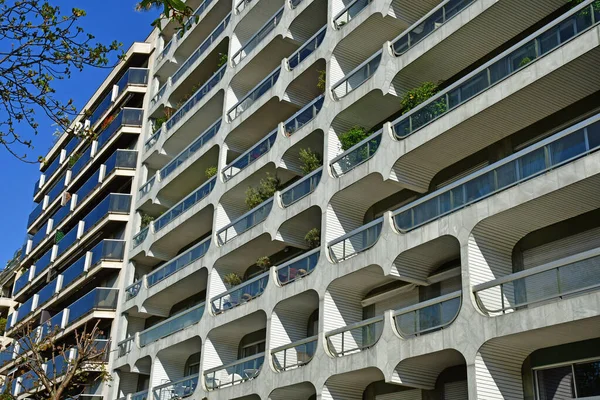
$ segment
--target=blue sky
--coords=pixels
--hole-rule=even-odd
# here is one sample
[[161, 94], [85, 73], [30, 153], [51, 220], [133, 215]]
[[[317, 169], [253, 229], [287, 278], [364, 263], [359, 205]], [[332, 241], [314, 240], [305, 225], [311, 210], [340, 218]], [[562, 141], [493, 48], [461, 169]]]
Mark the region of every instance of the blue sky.
[[[16, 249], [22, 246], [26, 233], [27, 218], [34, 206], [32, 198], [34, 184], [39, 177], [39, 164], [27, 164], [17, 160], [3, 149], [0, 149], [0, 204], [2, 228], [0, 232], [0, 269], [4, 267], [6, 261], [10, 259]], [[64, 12], [76, 6], [82, 8], [87, 12], [87, 16], [81, 20], [80, 26], [86, 31], [94, 35], [100, 42], [109, 43], [115, 40], [122, 42], [125, 50], [135, 41], [144, 41], [151, 30], [151, 22], [156, 18], [157, 12], [138, 12], [134, 10], [135, 0], [110, 0], [81, 2], [80, 0], [52, 0], [52, 4], [59, 5]], [[108, 74], [110, 70], [88, 68], [81, 72], [74, 72], [68, 81], [57, 81], [54, 85], [59, 97], [65, 99], [72, 98], [79, 109], [83, 106]], [[52, 133], [55, 129], [48, 120], [37, 119], [40, 123], [39, 133], [34, 139], [35, 148], [30, 154], [44, 155], [52, 145], [53, 139]]]

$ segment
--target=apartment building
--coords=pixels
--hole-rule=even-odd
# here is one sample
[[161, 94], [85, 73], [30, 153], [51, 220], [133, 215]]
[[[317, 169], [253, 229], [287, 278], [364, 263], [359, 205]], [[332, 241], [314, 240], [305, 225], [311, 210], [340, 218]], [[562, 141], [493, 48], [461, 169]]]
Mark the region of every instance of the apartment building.
[[[183, 29], [168, 20], [143, 44], [136, 44], [140, 62], [117, 69], [93, 101], [122, 115], [118, 128], [89, 148], [87, 175], [99, 174], [87, 206], [78, 200], [78, 160], [69, 164], [69, 143], [58, 143], [37, 184], [33, 199], [40, 204], [30, 218], [21, 275], [16, 276], [12, 297], [17, 305], [7, 331], [31, 318], [60, 318], [67, 335], [76, 299], [97, 292], [75, 319], [102, 318], [112, 341], [108, 367], [114, 378], [91, 394], [117, 400], [226, 399], [313, 400], [591, 399], [600, 396], [600, 177], [600, 9], [597, 0], [410, 0], [187, 0], [194, 13]], [[116, 85], [121, 73], [146, 67], [144, 84]], [[97, 265], [94, 249], [109, 240], [115, 247]], [[110, 154], [127, 163], [110, 178]], [[82, 257], [78, 279], [66, 271]], [[115, 208], [94, 212], [106, 197]], [[130, 91], [129, 103], [118, 103], [122, 89]], [[100, 100], [112, 89], [112, 100]]]

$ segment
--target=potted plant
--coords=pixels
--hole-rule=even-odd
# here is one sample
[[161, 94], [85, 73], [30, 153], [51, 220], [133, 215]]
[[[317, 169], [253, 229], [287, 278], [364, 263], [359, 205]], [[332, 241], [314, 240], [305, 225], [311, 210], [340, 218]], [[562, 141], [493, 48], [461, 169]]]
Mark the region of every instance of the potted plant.
[[[229, 290], [241, 284], [243, 279], [236, 273], [232, 272], [223, 276], [223, 281], [226, 286]], [[223, 300], [223, 308], [230, 308], [234, 307], [239, 304], [239, 293], [236, 291], [228, 294]]]
[[217, 167], [215, 166], [210, 166], [212, 167], [208, 167], [205, 171], [205, 174], [206, 178], [210, 179], [211, 178], [217, 174]]
[[307, 233], [304, 238], [304, 239], [307, 243], [310, 249], [313, 249], [319, 247], [321, 243], [321, 234], [320, 229], [316, 228], [314, 228], [307, 232]]
[[270, 258], [267, 256], [263, 256], [259, 258], [258, 258], [256, 262], [256, 265], [264, 272], [268, 270], [270, 268], [271, 264]]
[[302, 164], [301, 168], [302, 172], [306, 175], [319, 168], [322, 164], [322, 159], [321, 155], [313, 151], [309, 148], [305, 149], [300, 149], [299, 154], [299, 160]]

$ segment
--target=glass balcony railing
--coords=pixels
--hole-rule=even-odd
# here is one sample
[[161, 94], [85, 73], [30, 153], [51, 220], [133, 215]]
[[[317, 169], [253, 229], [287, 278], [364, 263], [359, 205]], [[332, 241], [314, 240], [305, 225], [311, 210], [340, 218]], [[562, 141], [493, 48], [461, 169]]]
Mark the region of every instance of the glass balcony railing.
[[41, 177], [35, 182], [34, 187], [33, 194], [34, 198], [41, 189], [41, 187], [40, 183], [42, 179], [42, 177]]
[[119, 262], [124, 260], [125, 246], [126, 241], [113, 239], [104, 239], [90, 250], [91, 256], [88, 271], [92, 269], [99, 264], [104, 261]]
[[147, 226], [144, 228], [133, 237], [133, 244], [132, 248], [136, 248], [142, 244], [148, 235], [150, 226]]
[[269, 277], [269, 271], [267, 271], [217, 296], [211, 300], [212, 309], [215, 314], [219, 314], [259, 297], [264, 291], [268, 283]]
[[208, 390], [213, 390], [242, 383], [248, 380], [256, 378], [260, 374], [261, 368], [264, 362], [265, 353], [263, 352], [252, 356], [238, 360], [230, 364], [211, 369], [204, 372], [205, 382]]
[[86, 262], [86, 255], [84, 255], [81, 257], [65, 270], [61, 273], [62, 277], [62, 286], [61, 290], [68, 287], [72, 283], [86, 272], [85, 268]]
[[229, 110], [227, 114], [229, 121], [233, 121], [235, 119], [251, 106], [270, 89], [275, 85], [280, 75], [281, 67], [278, 67], [260, 82]]
[[43, 201], [39, 202], [41, 203], [38, 203], [31, 213], [29, 214], [27, 226], [31, 226], [39, 217], [42, 213], [43, 209]]
[[52, 187], [48, 192], [48, 204], [52, 204], [61, 195], [65, 188], [66, 180], [66, 174], [63, 173], [63, 174]]
[[246, 7], [246, 5], [250, 3], [253, 0], [240, 0], [236, 3], [235, 8], [236, 14], [240, 14]]
[[112, 85], [111, 90], [107, 93], [101, 102], [92, 113], [89, 118], [92, 127], [94, 126], [108, 110], [112, 104]]
[[150, 104], [151, 102], [151, 106], [153, 106], [159, 102], [162, 98], [166, 92], [166, 90], [168, 86], [168, 81], [161, 86], [157, 92], [152, 98]]
[[131, 206], [131, 195], [116, 193], [111, 193], [106, 197], [88, 214], [83, 219], [84, 225], [83, 234], [85, 234], [89, 231], [109, 214], [128, 214]]
[[318, 262], [320, 255], [320, 248], [316, 248], [293, 259], [277, 267], [277, 274], [278, 280], [281, 285], [285, 285], [310, 274], [315, 268]]
[[324, 101], [324, 96], [320, 95], [287, 120], [284, 123], [284, 130], [285, 134], [289, 137], [297, 131], [315, 118], [320, 111], [323, 105]]
[[17, 311], [17, 315], [16, 319], [15, 324], [18, 323], [23, 320], [29, 315], [33, 312], [33, 308], [34, 296], [31, 296], [28, 300], [22, 303], [19, 307]]
[[319, 184], [322, 174], [322, 166], [320, 168], [312, 172], [288, 187], [281, 192], [281, 202], [284, 207], [288, 207], [313, 192]]
[[220, 245], [222, 245], [234, 238], [250, 229], [265, 220], [271, 211], [273, 203], [273, 197], [264, 202], [232, 222], [217, 232], [217, 236]]
[[29, 279], [32, 267], [30, 267], [17, 279], [16, 280], [13, 287], [13, 296], [14, 296], [20, 293], [30, 281]]
[[97, 139], [97, 148], [96, 152], [97, 154], [119, 129], [126, 126], [135, 127], [141, 127], [143, 119], [143, 110], [136, 108], [123, 108], [119, 114], [110, 122], [106, 128], [102, 130]]
[[162, 125], [159, 129], [152, 133], [152, 134], [145, 143], [144, 146], [144, 151], [147, 152], [157, 143], [160, 137], [163, 130], [163, 129]]
[[63, 355], [59, 355], [54, 357], [50, 360], [45, 363], [45, 370], [47, 378], [51, 380], [61, 376], [65, 374], [69, 370], [70, 361], [66, 360]]
[[304, 43], [300, 48], [290, 55], [287, 59], [288, 66], [291, 71], [298, 66], [298, 65], [318, 48], [323, 41], [326, 33], [326, 26], [322, 28]]
[[39, 385], [41, 385], [40, 379], [38, 374], [31, 370], [30, 370], [22, 374], [20, 383], [18, 384], [17, 389], [19, 394], [24, 394], [35, 389]]
[[393, 212], [394, 224], [399, 231], [404, 232], [411, 230], [497, 193], [592, 152], [600, 149], [600, 114], [549, 137], [508, 157], [471, 174], [453, 183], [419, 199]]
[[116, 85], [118, 88], [116, 99], [130, 86], [147, 86], [148, 83], [149, 71], [147, 68], [140, 68], [130, 67], [125, 73], [117, 83]]
[[134, 344], [135, 337], [133, 336], [132, 336], [122, 341], [117, 344], [118, 352], [118, 357], [122, 357], [130, 353], [133, 348]]
[[271, 350], [271, 355], [275, 369], [279, 371], [284, 371], [296, 368], [308, 364], [312, 359], [315, 353], [317, 346], [318, 336], [312, 336]]
[[31, 248], [29, 254], [31, 254], [37, 247], [48, 235], [47, 231], [48, 229], [48, 222], [38, 229], [38, 230], [34, 235], [30, 237], [31, 243]]
[[50, 247], [42, 256], [34, 262], [35, 267], [34, 272], [33, 278], [34, 278], [42, 274], [50, 265], [52, 261], [52, 259], [53, 247]]
[[383, 316], [377, 316], [326, 333], [325, 336], [329, 351], [335, 356], [339, 357], [362, 351], [375, 345], [379, 339], [383, 331], [384, 324], [384, 320]]
[[117, 169], [123, 169], [132, 170], [136, 168], [137, 158], [138, 153], [134, 150], [125, 150], [119, 149], [104, 162], [105, 170], [104, 179], [113, 173]]
[[205, 239], [183, 253], [147, 275], [147, 286], [152, 287], [172, 275], [201, 258], [205, 255], [209, 248], [211, 243], [211, 238], [210, 236]]
[[380, 236], [383, 224], [383, 216], [350, 232], [337, 239], [333, 240], [328, 244], [329, 252], [334, 262], [340, 262], [368, 249], [376, 244]]
[[156, 181], [156, 174], [155, 174], [142, 185], [138, 190], [139, 198], [141, 198], [148, 194], [150, 192]]
[[179, 380], [160, 385], [153, 388], [154, 400], [177, 400], [189, 397], [192, 395], [198, 386], [199, 376], [198, 374], [194, 374]]
[[228, 14], [223, 20], [200, 45], [171, 77], [171, 81], [172, 85], [179, 81], [187, 72], [194, 63], [199, 60], [204, 53], [210, 48], [225, 30], [231, 18], [231, 14]]
[[[55, 214], [51, 217], [52, 221], [52, 225], [53, 229], [57, 228], [65, 219], [65, 218], [71, 214], [71, 203], [70, 200], [67, 204], [59, 208]], [[32, 249], [33, 251], [33, 247], [32, 245]], [[39, 230], [38, 233], [40, 233]], [[45, 234], [44, 237], [46, 236]]]
[[220, 81], [224, 75], [227, 65], [225, 64], [201, 87], [194, 93], [190, 99], [185, 102], [166, 123], [167, 130], [171, 130], [178, 122], [182, 120], [184, 116], [198, 104]]
[[138, 294], [142, 286], [142, 280], [138, 280], [126, 288], [125, 287], [126, 295], [126, 301], [131, 300], [131, 299], [136, 297]]
[[600, 11], [590, 4], [581, 4], [530, 36], [510, 48], [428, 100], [393, 122], [393, 130], [396, 137], [401, 140], [420, 129], [510, 76], [524, 68], [532, 62], [547, 54], [583, 33], [600, 21]]
[[98, 310], [108, 310], [112, 311], [116, 310], [118, 295], [118, 289], [97, 287], [73, 303], [68, 308], [69, 312], [67, 324], [70, 325], [91, 312]]
[[[57, 248], [56, 257], [57, 259], [61, 256], [76, 243], [79, 238], [78, 234], [79, 232], [79, 224], [75, 224], [74, 226], [57, 241]], [[61, 236], [57, 233], [56, 237], [57, 239]], [[37, 266], [36, 267], [36, 273], [38, 273]]]
[[254, 50], [257, 46], [270, 32], [274, 30], [281, 20], [283, 14], [284, 6], [282, 6], [241, 48], [232, 56], [232, 61], [234, 65], [239, 64], [248, 54]]
[[338, 100], [342, 98], [355, 89], [360, 86], [372, 76], [373, 76], [380, 64], [382, 56], [382, 51], [380, 50], [361, 64], [343, 78], [332, 87], [332, 92], [335, 99]]
[[451, 293], [401, 309], [394, 312], [394, 317], [397, 329], [400, 334], [403, 338], [408, 338], [432, 332], [443, 328], [451, 324], [457, 316], [461, 306], [461, 290]]
[[221, 119], [219, 119], [199, 136], [196, 140], [183, 150], [171, 161], [164, 167], [160, 171], [160, 175], [161, 181], [165, 179], [193, 155], [197, 152], [211, 139], [216, 135], [221, 126]]
[[[13, 346], [12, 344], [7, 346], [4, 350], [0, 352], [0, 366], [3, 366], [13, 360], [14, 354], [14, 344]], [[8, 330], [8, 326], [6, 329]]]
[[140, 347], [144, 347], [151, 343], [173, 334], [199, 322], [203, 315], [205, 306], [203, 302], [191, 308], [177, 314], [139, 333], [139, 343]]
[[65, 313], [65, 309], [56, 314], [49, 320], [43, 323], [41, 332], [40, 339], [41, 340], [51, 334], [54, 334], [65, 328], [64, 319]]
[[57, 292], [57, 279], [55, 279], [46, 285], [37, 293], [38, 297], [38, 301], [37, 308], [39, 309], [53, 297]]
[[74, 193], [77, 197], [77, 204], [81, 204], [100, 184], [100, 169], [98, 169], [86, 182], [82, 184], [82, 186]]
[[600, 249], [597, 248], [522, 271], [507, 275], [476, 286], [473, 289], [479, 308], [488, 315], [497, 315], [529, 308], [550, 301], [564, 298], [597, 290], [600, 286]]
[[169, 52], [172, 46], [173, 46], [173, 42], [176, 40], [174, 35], [171, 40], [165, 45], [163, 49], [158, 55], [156, 59], [156, 63], [159, 64]]
[[353, 0], [337, 14], [334, 18], [334, 24], [338, 29], [347, 23], [354, 18], [365, 8], [374, 0]]
[[158, 232], [164, 228], [168, 224], [190, 209], [211, 193], [216, 183], [216, 176], [215, 176], [202, 184], [199, 188], [171, 208], [153, 222], [154, 232]]
[[49, 166], [44, 169], [43, 173], [45, 177], [45, 182], [49, 182], [54, 174], [59, 168], [61, 165], [61, 151], [59, 151], [57, 155], [48, 165]]
[[330, 164], [333, 174], [338, 177], [350, 171], [373, 157], [377, 151], [381, 143], [383, 130], [379, 130], [362, 141], [353, 146], [349, 149], [332, 160]]
[[260, 158], [265, 154], [269, 152], [277, 137], [277, 127], [258, 143], [249, 149], [224, 168], [222, 172], [223, 178], [226, 182], [248, 166]]
[[137, 392], [133, 394], [130, 395], [130, 400], [149, 400], [150, 396], [150, 392], [148, 390], [144, 390], [144, 391]]

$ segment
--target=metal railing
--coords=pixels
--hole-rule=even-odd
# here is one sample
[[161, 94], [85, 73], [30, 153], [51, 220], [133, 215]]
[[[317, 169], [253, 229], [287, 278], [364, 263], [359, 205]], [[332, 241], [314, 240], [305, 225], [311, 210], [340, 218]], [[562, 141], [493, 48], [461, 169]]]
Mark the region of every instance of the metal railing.
[[129, 400], [149, 400], [149, 390], [146, 390], [142, 391], [131, 394]]
[[222, 174], [224, 181], [228, 181], [244, 169], [270, 151], [277, 137], [277, 128], [272, 131], [264, 138], [259, 142], [246, 151], [223, 169]]
[[104, 179], [111, 175], [116, 169], [127, 169], [131, 170], [136, 168], [137, 158], [138, 153], [134, 150], [118, 149], [104, 162], [105, 170]]
[[258, 44], [272, 31], [274, 30], [281, 20], [283, 14], [284, 6], [282, 6], [251, 38], [232, 56], [232, 61], [234, 65], [239, 64], [251, 51], [255, 49]]
[[403, 54], [422, 40], [438, 29], [474, 2], [476, 0], [445, 0], [420, 19], [398, 37], [392, 41], [392, 50], [395, 55], [399, 56]]
[[169, 382], [155, 387], [153, 389], [154, 400], [179, 400], [191, 396], [195, 391], [198, 386], [199, 374], [194, 374], [173, 382]]
[[144, 347], [151, 343], [173, 334], [199, 322], [203, 315], [205, 306], [203, 301], [203, 303], [197, 305], [172, 316], [165, 320], [139, 333], [139, 346]]
[[273, 198], [270, 198], [243, 215], [237, 218], [232, 222], [219, 230], [217, 236], [220, 246], [250, 229], [266, 219], [272, 208], [273, 202]]
[[368, 80], [377, 70], [381, 61], [382, 55], [382, 50], [380, 50], [370, 57], [341, 79], [341, 80], [334, 84], [331, 90], [335, 99], [338, 100], [342, 98]]
[[324, 96], [320, 95], [309, 103], [287, 120], [284, 123], [284, 130], [285, 134], [289, 137], [297, 131], [315, 118], [320, 111], [323, 105], [324, 101]]
[[395, 136], [399, 139], [403, 139], [471, 99], [524, 68], [541, 57], [579, 36], [600, 21], [600, 13], [591, 5], [590, 0], [579, 5], [478, 68], [444, 90], [418, 106], [392, 123]]
[[326, 25], [318, 31], [310, 38], [297, 50], [288, 57], [287, 58], [287, 64], [289, 69], [292, 70], [298, 66], [298, 65], [318, 48], [323, 41], [326, 33]]
[[252, 105], [270, 89], [275, 85], [280, 75], [281, 67], [278, 67], [254, 87], [227, 112], [227, 116], [230, 122], [237, 118], [239, 116]]
[[151, 190], [156, 181], [156, 174], [155, 174], [148, 180], [139, 188], [138, 193], [139, 198], [141, 198], [149, 193]]
[[145, 143], [144, 146], [144, 151], [147, 152], [157, 143], [161, 135], [163, 128], [162, 126], [151, 135]]
[[449, 185], [431, 193], [393, 212], [393, 218], [395, 226], [399, 231], [404, 232], [414, 229], [429, 222], [514, 186], [590, 153], [600, 149], [600, 114], [597, 115], [553, 135], [508, 157], [471, 174]]
[[345, 260], [372, 247], [378, 241], [383, 225], [383, 216], [348, 233], [328, 243], [329, 252], [333, 260], [337, 263]]
[[330, 163], [331, 169], [333, 174], [338, 177], [354, 169], [374, 156], [380, 146], [383, 135], [383, 130], [379, 130], [333, 159]]
[[245, 8], [247, 4], [248, 4], [253, 0], [240, 0], [236, 3], [235, 8], [236, 14], [238, 14], [242, 12]]
[[119, 114], [115, 118], [99, 135], [96, 140], [97, 144], [96, 155], [115, 133], [122, 127], [128, 126], [141, 127], [143, 119], [143, 109], [133, 108], [123, 108]]
[[150, 105], [153, 106], [160, 101], [160, 100], [166, 92], [167, 87], [169, 82], [167, 81], [160, 87], [156, 94], [156, 95], [153, 96], [150, 102]]
[[125, 288], [126, 294], [126, 301], [136, 297], [138, 294], [142, 286], [142, 279], [137, 281]]
[[423, 334], [442, 329], [452, 323], [458, 315], [461, 305], [461, 291], [460, 290], [429, 300], [421, 302], [411, 306], [403, 308], [394, 312], [394, 320], [398, 331], [402, 337], [407, 338]]
[[147, 275], [146, 280], [148, 287], [152, 287], [173, 274], [201, 258], [206, 254], [211, 243], [211, 236], [210, 236], [170, 261]]
[[117, 88], [117, 94], [115, 97], [116, 99], [125, 91], [127, 87], [132, 86], [145, 86], [148, 84], [149, 70], [148, 68], [142, 68], [130, 67], [116, 84]]
[[382, 334], [384, 323], [384, 317], [381, 315], [351, 324], [325, 333], [328, 348], [332, 355], [339, 357], [361, 351], [371, 347], [376, 344]]
[[316, 350], [318, 339], [317, 335], [281, 346], [271, 350], [271, 354], [275, 368], [279, 371], [284, 371], [296, 368], [308, 364], [312, 359]]
[[219, 295], [212, 298], [211, 303], [214, 314], [219, 314], [259, 297], [264, 291], [268, 283], [269, 277], [269, 271], [267, 271], [247, 281], [242, 283]]
[[135, 338], [136, 337], [132, 336], [122, 341], [117, 344], [118, 352], [118, 357], [122, 357], [130, 353], [133, 347]]
[[286, 285], [311, 273], [315, 268], [318, 262], [320, 255], [320, 247], [318, 247], [294, 258], [281, 265], [277, 266], [277, 272], [278, 282], [282, 285]]
[[133, 237], [132, 242], [132, 248], [135, 248], [142, 244], [148, 235], [150, 226], [147, 226], [144, 228]]
[[335, 27], [339, 29], [341, 27], [346, 24], [357, 15], [374, 0], [353, 0], [341, 11], [335, 16], [333, 20]]
[[281, 191], [281, 202], [284, 207], [288, 207], [313, 192], [319, 184], [322, 174], [322, 167], [320, 167], [288, 187]]
[[239, 384], [248, 380], [256, 378], [260, 373], [261, 368], [264, 362], [265, 353], [263, 352], [255, 355], [238, 360], [232, 363], [215, 368], [210, 369], [204, 372], [204, 378], [208, 390], [213, 390], [224, 387]]
[[552, 300], [560, 299], [600, 289], [600, 247], [567, 257], [542, 265], [501, 277], [474, 287], [473, 291], [480, 309], [487, 314], [491, 315], [515, 311], [537, 304]]
[[159, 53], [158, 54], [156, 59], [156, 63], [159, 64], [169, 52], [175, 40], [175, 36], [174, 35], [164, 47], [163, 50]]

